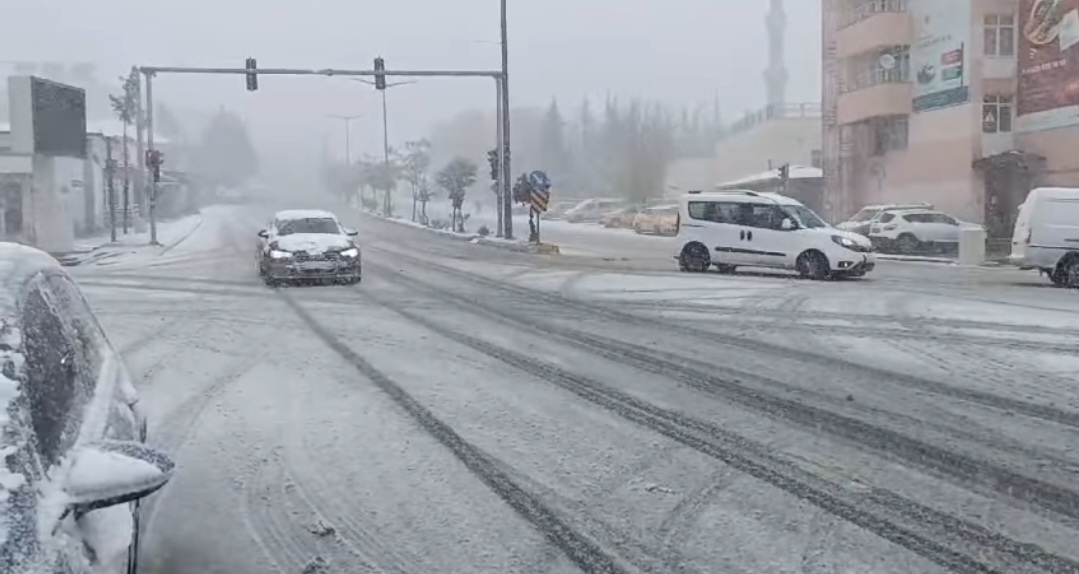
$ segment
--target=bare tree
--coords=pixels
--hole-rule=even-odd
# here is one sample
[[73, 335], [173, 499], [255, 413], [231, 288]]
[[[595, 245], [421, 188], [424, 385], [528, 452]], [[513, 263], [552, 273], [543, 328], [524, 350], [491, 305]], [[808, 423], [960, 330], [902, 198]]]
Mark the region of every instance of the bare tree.
[[453, 213], [454, 230], [458, 232], [464, 232], [464, 223], [461, 210], [467, 190], [477, 181], [477, 165], [467, 159], [461, 157], [457, 157], [452, 160], [441, 170], [436, 175], [436, 183], [446, 191], [452, 203]]
[[136, 115], [138, 106], [139, 79], [136, 70], [133, 69], [127, 77], [120, 77], [121, 91], [120, 95], [110, 95], [109, 98], [113, 111], [122, 123], [122, 161], [124, 174], [122, 191], [123, 197], [123, 231], [126, 235], [129, 230], [130, 188], [129, 141], [128, 134], [129, 126], [136, 121]]
[[430, 150], [431, 144], [427, 139], [405, 142], [405, 155], [403, 159], [403, 177], [410, 185], [412, 201], [412, 221], [416, 221], [417, 215], [417, 206], [421, 198], [421, 190], [425, 190], [427, 177], [431, 162]]

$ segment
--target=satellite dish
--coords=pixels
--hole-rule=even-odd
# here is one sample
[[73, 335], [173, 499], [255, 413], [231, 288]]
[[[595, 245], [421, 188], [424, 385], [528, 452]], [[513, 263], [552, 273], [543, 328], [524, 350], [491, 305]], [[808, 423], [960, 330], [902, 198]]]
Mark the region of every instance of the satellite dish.
[[886, 53], [881, 56], [878, 63], [881, 69], [886, 70], [891, 70], [895, 68], [897, 63], [895, 57], [891, 54]]

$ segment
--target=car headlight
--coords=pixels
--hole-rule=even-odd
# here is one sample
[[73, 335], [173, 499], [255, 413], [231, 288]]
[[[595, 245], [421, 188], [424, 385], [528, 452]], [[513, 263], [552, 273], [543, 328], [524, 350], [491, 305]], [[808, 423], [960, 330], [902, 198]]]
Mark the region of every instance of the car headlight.
[[284, 259], [291, 258], [292, 254], [289, 252], [275, 249], [270, 251], [270, 257], [273, 259]]
[[850, 249], [855, 249], [857, 246], [857, 242], [850, 238], [845, 236], [833, 235], [831, 238], [835, 243], [843, 247]]
[[350, 248], [340, 252], [340, 256], [347, 258], [354, 258], [359, 256], [360, 252], [358, 248]]

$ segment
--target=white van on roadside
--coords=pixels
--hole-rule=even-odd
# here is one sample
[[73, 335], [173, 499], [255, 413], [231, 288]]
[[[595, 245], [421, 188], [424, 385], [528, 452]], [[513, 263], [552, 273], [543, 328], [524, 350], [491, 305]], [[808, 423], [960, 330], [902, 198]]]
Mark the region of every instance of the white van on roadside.
[[832, 227], [806, 206], [796, 200], [779, 194], [737, 190], [711, 192], [691, 192], [680, 199], [677, 236], [681, 247], [677, 257], [682, 271], [703, 272], [714, 266], [727, 274], [740, 266], [792, 269], [809, 278], [822, 279], [838, 276], [859, 277], [874, 269], [876, 260], [870, 240], [864, 236]]
[[1033, 189], [1019, 209], [1012, 240], [1010, 261], [1022, 269], [1035, 269], [1048, 276], [1055, 285], [1079, 288], [1079, 188], [1058, 188], [1044, 187]]

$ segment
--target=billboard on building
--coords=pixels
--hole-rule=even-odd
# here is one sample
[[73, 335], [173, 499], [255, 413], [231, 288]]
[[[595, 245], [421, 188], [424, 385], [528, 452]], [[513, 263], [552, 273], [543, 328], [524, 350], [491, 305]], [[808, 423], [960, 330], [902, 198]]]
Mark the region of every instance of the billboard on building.
[[35, 153], [57, 157], [86, 158], [86, 98], [84, 89], [33, 77], [30, 84], [34, 146]]
[[910, 71], [913, 81], [913, 112], [925, 112], [968, 103], [970, 96], [970, 55], [972, 20], [971, 0], [909, 0], [908, 9], [912, 17], [914, 28], [915, 40], [911, 47], [910, 60]]
[[1018, 27], [1019, 28], [1018, 57], [1019, 76], [1017, 86], [1017, 130], [1026, 132], [1039, 131], [1079, 125], [1079, 0], [1020, 0]]

